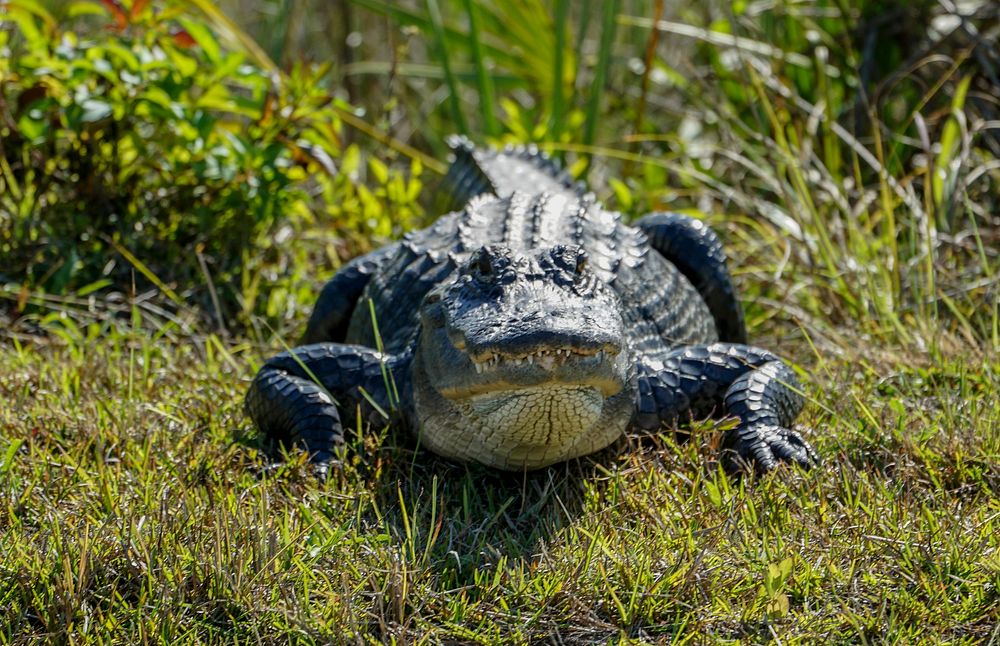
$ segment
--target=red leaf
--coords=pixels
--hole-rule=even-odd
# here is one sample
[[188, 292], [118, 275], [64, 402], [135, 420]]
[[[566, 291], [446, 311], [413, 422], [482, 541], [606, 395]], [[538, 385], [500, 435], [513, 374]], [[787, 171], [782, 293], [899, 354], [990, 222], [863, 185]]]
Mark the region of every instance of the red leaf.
[[117, 0], [101, 0], [102, 4], [108, 9], [114, 19], [116, 30], [123, 31], [128, 25], [128, 17], [121, 3]]
[[197, 44], [194, 38], [190, 34], [189, 32], [182, 28], [176, 28], [170, 31], [175, 44], [182, 48], [191, 48]]
[[148, 0], [134, 0], [130, 12], [130, 16], [133, 20], [139, 16], [142, 11], [148, 4]]

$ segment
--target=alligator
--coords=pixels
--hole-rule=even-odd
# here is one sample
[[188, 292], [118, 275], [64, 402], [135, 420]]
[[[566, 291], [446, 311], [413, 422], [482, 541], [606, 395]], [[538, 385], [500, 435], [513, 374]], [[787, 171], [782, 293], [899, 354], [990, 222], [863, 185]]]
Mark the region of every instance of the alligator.
[[265, 437], [281, 446], [302, 446], [321, 473], [344, 456], [344, 419], [398, 424], [415, 431], [419, 445], [447, 458], [477, 462], [504, 470], [536, 469], [599, 451], [627, 432], [656, 433], [693, 419], [728, 416], [736, 422], [722, 437], [722, 462], [730, 472], [766, 472], [785, 462], [808, 468], [818, 463], [816, 451], [790, 426], [805, 402], [794, 371], [771, 352], [747, 344], [747, 331], [719, 237], [700, 220], [675, 213], [650, 213], [629, 226], [536, 147], [478, 148], [465, 138], [451, 138], [453, 160], [440, 190], [452, 210], [427, 228], [345, 264], [322, 289], [300, 346], [277, 355], [262, 365], [247, 394], [245, 409]]

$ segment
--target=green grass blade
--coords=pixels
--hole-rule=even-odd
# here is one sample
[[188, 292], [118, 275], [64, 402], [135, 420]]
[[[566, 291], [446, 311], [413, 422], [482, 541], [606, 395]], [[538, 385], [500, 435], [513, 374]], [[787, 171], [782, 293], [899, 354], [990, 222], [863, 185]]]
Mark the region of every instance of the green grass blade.
[[946, 202], [950, 192], [948, 184], [954, 174], [953, 163], [961, 151], [962, 121], [965, 117], [964, 111], [965, 102], [972, 76], [967, 74], [958, 84], [953, 94], [951, 106], [951, 115], [944, 126], [940, 140], [940, 150], [935, 161], [935, 172], [933, 176], [932, 187], [939, 228], [944, 228], [947, 205]]
[[441, 59], [441, 63], [445, 74], [445, 78], [449, 91], [449, 105], [455, 125], [462, 134], [469, 133], [461, 108], [458, 84], [451, 70], [445, 32], [439, 6], [437, 0], [427, 0], [427, 6], [431, 21], [432, 30]]
[[15, 457], [18, 451], [25, 441], [19, 438], [17, 439], [13, 439], [8, 446], [3, 459], [0, 463], [0, 477], [4, 477], [11, 468], [14, 463]]
[[581, 3], [576, 35], [575, 48], [576, 60], [580, 61], [584, 60], [583, 55], [583, 46], [586, 40], [589, 27], [592, 16], [593, 3], [588, 2]]
[[365, 121], [346, 108], [333, 104], [332, 109], [343, 122], [358, 130], [369, 137], [405, 155], [411, 159], [420, 161], [428, 170], [443, 175], [448, 170], [446, 165], [434, 158], [393, 137], [387, 133]]
[[185, 4], [200, 11], [214, 28], [222, 39], [244, 51], [256, 64], [272, 73], [280, 73], [279, 69], [271, 57], [258, 45], [256, 41], [223, 12], [213, 3], [206, 0], [185, 0]]
[[568, 0], [556, 0], [554, 23], [556, 41], [553, 53], [553, 58], [552, 111], [550, 125], [550, 138], [555, 141], [559, 140], [564, 124], [564, 99], [563, 95], [565, 70], [564, 52], [565, 48], [566, 27], [569, 4]]
[[[401, 26], [407, 25], [414, 26], [427, 33], [433, 33], [432, 21], [426, 15], [380, 0], [350, 0], [353, 4], [375, 13], [385, 16]], [[506, 67], [516, 62], [516, 56], [500, 47], [495, 46], [481, 40], [480, 45], [485, 55], [489, 57], [500, 66]], [[445, 25], [441, 26], [452, 44], [464, 44], [469, 37], [466, 33]]]
[[582, 143], [586, 146], [593, 145], [595, 139], [597, 123], [600, 115], [600, 104], [611, 61], [616, 24], [616, 17], [619, 0], [610, 0], [604, 3], [602, 18], [600, 44], [597, 64], [587, 105], [586, 118]]
[[168, 286], [144, 263], [116, 240], [107, 237], [106, 240], [113, 248], [175, 304], [181, 307], [185, 307], [185, 303], [177, 293]]
[[492, 76], [487, 69], [480, 37], [480, 31], [478, 13], [478, 9], [474, 0], [465, 0], [465, 5], [469, 18], [470, 40], [479, 93], [479, 102], [483, 117], [484, 131], [489, 135], [494, 136], [499, 133], [498, 123], [494, 112], [495, 96]]

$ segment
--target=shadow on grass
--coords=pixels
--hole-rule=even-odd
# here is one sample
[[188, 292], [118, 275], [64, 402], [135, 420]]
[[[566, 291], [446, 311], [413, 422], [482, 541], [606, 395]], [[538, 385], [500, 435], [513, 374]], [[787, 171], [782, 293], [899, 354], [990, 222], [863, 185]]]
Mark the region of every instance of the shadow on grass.
[[305, 474], [311, 470], [300, 453], [287, 454], [263, 443], [252, 429], [237, 429], [233, 442], [259, 451], [275, 462], [261, 466], [261, 475], [272, 474], [277, 478], [283, 458], [302, 466], [302, 494], [318, 486], [342, 503], [352, 499], [358, 527], [399, 547], [422, 566], [445, 576], [456, 586], [476, 584], [476, 572], [534, 562], [559, 540], [558, 534], [578, 521], [589, 497], [602, 497], [603, 485], [616, 454], [626, 449], [624, 439], [593, 455], [533, 471], [507, 472], [476, 464], [464, 464], [443, 458], [420, 446], [406, 430], [384, 429], [381, 434], [373, 429], [350, 441], [344, 463], [331, 468], [324, 483]]

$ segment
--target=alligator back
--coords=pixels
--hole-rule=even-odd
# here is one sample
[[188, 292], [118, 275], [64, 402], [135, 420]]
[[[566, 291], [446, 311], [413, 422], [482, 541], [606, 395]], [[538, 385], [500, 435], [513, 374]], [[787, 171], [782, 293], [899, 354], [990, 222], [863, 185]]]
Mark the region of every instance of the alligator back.
[[[606, 211], [589, 195], [581, 196], [572, 190], [527, 193], [516, 191], [502, 197], [486, 194], [472, 199], [463, 210], [443, 216], [431, 227], [408, 234], [398, 245], [396, 252], [372, 278], [351, 320], [347, 342], [377, 347], [370, 311], [374, 311], [383, 346], [390, 353], [401, 353], [413, 345], [419, 327], [418, 308], [423, 298], [435, 285], [451, 279], [453, 272], [483, 245], [501, 244], [520, 254], [557, 245], [578, 245], [587, 252], [592, 271], [618, 294], [633, 349], [653, 359], [679, 345], [709, 342], [717, 338], [715, 326], [705, 303], [689, 281], [674, 266], [650, 248], [642, 231], [622, 223], [620, 214]], [[372, 308], [363, 306], [371, 298]]]
[[460, 210], [474, 198], [480, 195], [487, 194], [505, 197], [517, 190], [534, 193], [545, 192], [582, 198], [588, 192], [582, 183], [576, 182], [550, 158], [535, 145], [519, 146], [508, 146], [501, 150], [477, 147], [465, 136], [452, 136], [447, 140], [453, 154], [452, 162], [440, 188], [439, 193], [443, 199], [441, 206], [445, 212]]

